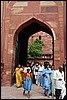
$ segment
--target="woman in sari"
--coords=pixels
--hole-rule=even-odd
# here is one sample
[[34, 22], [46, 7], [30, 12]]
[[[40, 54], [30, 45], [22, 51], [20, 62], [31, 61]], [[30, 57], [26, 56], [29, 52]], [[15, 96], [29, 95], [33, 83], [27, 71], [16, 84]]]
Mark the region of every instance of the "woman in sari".
[[16, 69], [15, 68], [16, 78], [16, 84], [17, 88], [22, 86], [22, 84], [23, 78], [22, 80], [23, 76], [22, 78], [23, 74], [23, 67], [22, 69], [20, 63]]

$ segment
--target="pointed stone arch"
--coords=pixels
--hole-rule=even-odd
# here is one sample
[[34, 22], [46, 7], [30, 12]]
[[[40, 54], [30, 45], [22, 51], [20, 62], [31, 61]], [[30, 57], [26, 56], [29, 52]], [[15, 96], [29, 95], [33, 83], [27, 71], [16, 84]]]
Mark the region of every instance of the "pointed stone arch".
[[[55, 33], [52, 27], [47, 23], [42, 21], [42, 20], [32, 16], [33, 17], [31, 17], [23, 22], [20, 23], [14, 31], [13, 34], [13, 59], [12, 59], [14, 63], [15, 59], [15, 45], [17, 36], [19, 33], [21, 31], [25, 28], [32, 24], [32, 23], [36, 23], [37, 25], [41, 25], [40, 26], [43, 32], [45, 28], [46, 32], [46, 33], [51, 35], [53, 39], [53, 57], [54, 59], [54, 41], [56, 38]], [[35, 33], [39, 31], [40, 30], [35, 30]], [[30, 34], [29, 38], [31, 36]], [[16, 65], [14, 64], [13, 64], [14, 66]], [[35, 26], [34, 25], [34, 27], [35, 27]], [[53, 61], [54, 61], [55, 60], [53, 60]], [[13, 67], [13, 69], [14, 69], [14, 68]]]
[[41, 21], [43, 20], [37, 18], [34, 16], [31, 17], [23, 22], [20, 23], [16, 28], [13, 33], [14, 41], [15, 39], [15, 38], [20, 31], [32, 23], [35, 22], [46, 28], [48, 31], [49, 29], [48, 34], [50, 31], [50, 35], [52, 35], [55, 41], [56, 39], [56, 35], [54, 29], [50, 26], [51, 25], [46, 22]]

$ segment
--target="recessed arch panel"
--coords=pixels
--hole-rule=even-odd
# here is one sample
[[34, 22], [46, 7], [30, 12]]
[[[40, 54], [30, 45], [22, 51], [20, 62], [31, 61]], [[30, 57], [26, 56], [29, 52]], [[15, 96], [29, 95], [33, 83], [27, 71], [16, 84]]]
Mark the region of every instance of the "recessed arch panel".
[[[40, 20], [36, 18], [33, 17], [33, 18], [26, 20], [28, 21], [23, 22], [23, 24], [21, 24], [17, 27], [15, 32], [14, 33], [14, 45], [15, 49], [16, 47], [15, 43], [16, 45], [16, 39], [18, 35], [18, 41], [20, 42], [18, 42], [20, 45], [19, 49], [20, 47], [19, 51], [20, 50], [18, 55], [20, 56], [19, 59], [19, 61], [18, 62], [22, 65], [26, 66], [27, 60], [27, 53], [28, 41], [29, 37], [37, 32], [41, 31], [45, 32], [50, 35], [52, 36], [53, 50], [52, 48], [53, 54], [54, 57], [54, 37], [55, 37], [53, 33], [52, 34], [53, 31], [51, 27], [50, 29], [50, 24], [49, 26], [46, 22], [46, 24]], [[17, 58], [16, 56], [15, 58]]]

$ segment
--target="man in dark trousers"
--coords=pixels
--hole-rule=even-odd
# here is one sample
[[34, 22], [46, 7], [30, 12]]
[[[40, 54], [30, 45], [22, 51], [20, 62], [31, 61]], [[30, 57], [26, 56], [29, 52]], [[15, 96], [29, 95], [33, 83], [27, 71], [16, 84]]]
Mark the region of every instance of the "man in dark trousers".
[[58, 70], [56, 70], [54, 74], [55, 84], [56, 82], [55, 87], [55, 91], [56, 99], [59, 99], [60, 93], [61, 95], [62, 88], [64, 84], [64, 77], [63, 66], [61, 65]]

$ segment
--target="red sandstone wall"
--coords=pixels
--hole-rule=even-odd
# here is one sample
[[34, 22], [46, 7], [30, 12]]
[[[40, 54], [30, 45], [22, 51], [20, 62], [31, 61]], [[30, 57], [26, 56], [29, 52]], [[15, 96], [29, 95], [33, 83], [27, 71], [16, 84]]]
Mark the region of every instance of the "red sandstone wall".
[[[14, 35], [16, 38], [16, 34], [15, 32], [17, 28], [18, 27], [25, 22], [31, 18], [36, 17], [36, 18], [41, 20], [43, 22], [48, 24], [48, 26], [50, 26], [54, 30], [56, 38], [54, 41], [54, 60], [55, 68], [58, 68], [59, 65], [63, 63], [64, 57], [64, 38], [63, 21], [63, 4], [59, 1], [55, 1], [54, 3], [54, 0], [52, 5], [52, 3], [48, 3], [48, 4], [38, 1], [21, 1], [25, 3], [21, 4], [23, 5], [22, 7], [20, 2], [19, 4], [20, 1], [10, 1], [9, 4], [7, 3], [6, 7], [4, 2], [4, 6], [3, 11], [3, 15], [2, 24], [3, 22], [2, 29], [2, 33], [3, 39], [4, 40], [3, 43], [2, 51], [3, 49], [2, 56], [3, 54], [2, 59], [2, 60], [4, 63], [4, 69], [6, 74], [3, 76], [4, 82], [3, 80], [4, 84], [10, 84], [11, 82], [11, 72], [13, 65], [12, 58], [13, 60], [14, 52], [14, 45], [13, 47]], [[48, 46], [48, 50], [50, 48], [49, 44]], [[45, 1], [48, 2], [50, 1]], [[7, 77], [10, 76], [9, 78]], [[3, 1], [5, 2], [7, 1]]]
[[[52, 54], [52, 37], [48, 34], [44, 32], [38, 32], [36, 33], [29, 38], [28, 42], [28, 46], [29, 45], [37, 39], [39, 39], [39, 36], [41, 36], [41, 40], [44, 42], [45, 46], [43, 46], [42, 50], [42, 54]], [[31, 37], [33, 36], [33, 38]]]

